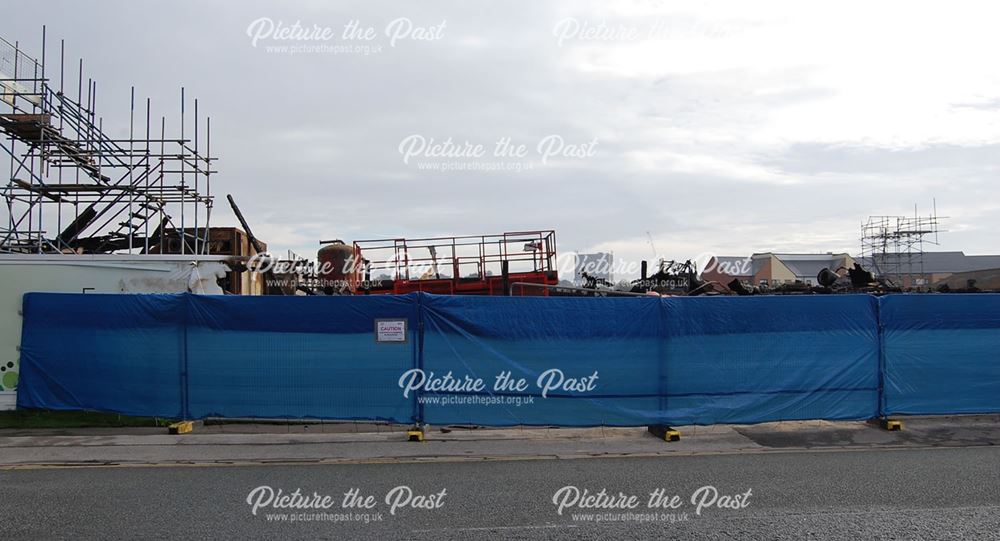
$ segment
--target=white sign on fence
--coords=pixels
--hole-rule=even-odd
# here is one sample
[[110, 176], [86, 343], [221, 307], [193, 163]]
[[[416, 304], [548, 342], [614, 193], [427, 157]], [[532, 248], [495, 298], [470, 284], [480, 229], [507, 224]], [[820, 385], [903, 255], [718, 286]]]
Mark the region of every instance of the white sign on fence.
[[407, 340], [407, 320], [403, 319], [375, 319], [376, 337], [376, 341], [380, 343], [405, 343]]

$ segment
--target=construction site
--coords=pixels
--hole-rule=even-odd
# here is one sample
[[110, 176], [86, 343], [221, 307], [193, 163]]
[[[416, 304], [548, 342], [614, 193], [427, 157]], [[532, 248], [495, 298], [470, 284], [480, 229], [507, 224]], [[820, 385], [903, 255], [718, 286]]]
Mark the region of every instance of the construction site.
[[199, 102], [180, 87], [170, 115], [159, 114], [152, 103], [130, 91], [127, 138], [110, 136], [98, 108], [98, 82], [85, 72], [83, 59], [68, 60], [65, 43], [49, 44], [43, 28], [40, 51], [33, 56], [23, 46], [0, 39], [1, 145], [9, 162], [3, 190], [5, 216], [0, 233], [0, 252], [5, 260], [45, 265], [115, 260], [139, 269], [146, 261], [175, 266], [168, 285], [146, 276], [125, 280], [120, 292], [193, 291], [222, 294], [282, 294], [286, 295], [399, 294], [418, 291], [441, 294], [565, 296], [776, 294], [912, 291], [992, 291], [999, 287], [991, 261], [945, 273], [925, 266], [926, 248], [938, 244], [940, 218], [936, 214], [905, 216], [871, 216], [862, 224], [858, 257], [813, 269], [812, 275], [778, 279], [754, 278], [764, 265], [758, 261], [749, 274], [719, 273], [709, 261], [702, 270], [692, 261], [643, 260], [639, 276], [615, 283], [608, 274], [571, 276], [559, 266], [555, 230], [544, 230], [423, 238], [397, 238], [345, 241], [316, 239], [320, 246], [314, 258], [268, 252], [267, 244], [255, 236], [231, 194], [226, 198], [241, 227], [212, 227], [217, 157], [213, 156], [211, 118], [199, 106]]
[[84, 4], [46, 1], [14, 6], [0, 32], [0, 478], [0, 538], [679, 539], [783, 538], [901, 539], [989, 537], [1000, 522], [1000, 362], [1000, 253], [994, 247], [997, 90], [988, 68], [996, 11], [962, 5], [922, 10], [915, 4], [822, 11], [814, 6], [543, 2], [511, 6], [434, 0], [420, 5], [356, 2]]
[[[33, 291], [81, 293], [186, 293], [228, 295], [333, 296], [430, 294], [443, 295], [567, 297], [728, 296], [982, 292], [1000, 290], [1000, 257], [928, 251], [939, 242], [941, 218], [935, 208], [927, 215], [871, 216], [861, 224], [858, 254], [793, 254], [773, 252], [713, 257], [706, 261], [659, 258], [647, 231], [654, 258], [640, 262], [638, 276], [621, 276], [582, 264], [589, 257], [611, 260], [610, 254], [559, 254], [553, 229], [428, 237], [343, 240], [317, 239], [316, 255], [306, 258], [290, 251], [282, 255], [253, 233], [253, 216], [244, 217], [233, 194], [227, 193], [223, 212], [240, 227], [211, 225], [219, 212], [214, 201], [229, 185], [217, 181], [219, 158], [212, 153], [212, 118], [186, 88], [177, 87], [175, 103], [156, 104], [129, 88], [128, 117], [105, 120], [98, 107], [100, 92], [97, 80], [86, 72], [84, 59], [72, 56], [63, 40], [50, 41], [43, 27], [40, 42], [30, 47], [0, 38], [0, 145], [7, 162], [3, 181], [4, 217], [0, 222], [0, 266], [5, 284], [1, 320], [7, 330], [0, 346], [12, 360], [0, 393], [0, 406], [11, 407], [16, 380], [22, 294]], [[111, 136], [112, 123], [125, 135]]]

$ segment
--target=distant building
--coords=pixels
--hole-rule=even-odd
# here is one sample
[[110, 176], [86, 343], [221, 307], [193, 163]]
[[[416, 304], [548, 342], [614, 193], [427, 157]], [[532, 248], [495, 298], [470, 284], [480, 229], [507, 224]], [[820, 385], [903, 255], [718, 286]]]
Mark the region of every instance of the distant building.
[[736, 278], [752, 285], [771, 287], [800, 281], [808, 285], [817, 285], [817, 275], [824, 267], [842, 276], [856, 262], [877, 276], [884, 276], [901, 288], [930, 288], [946, 283], [953, 289], [966, 287], [969, 279], [978, 279], [977, 287], [993, 289], [994, 275], [1000, 274], [1000, 255], [967, 255], [960, 251], [945, 252], [925, 252], [921, 254], [887, 254], [874, 260], [870, 258], [855, 258], [845, 253], [801, 254], [775, 253], [756, 253], [748, 257], [728, 256], [713, 257], [706, 265], [701, 274], [703, 280], [717, 282], [724, 285]]
[[613, 254], [609, 253], [600, 252], [588, 254], [579, 253], [575, 254], [575, 263], [574, 276], [576, 284], [582, 284], [585, 280], [582, 273], [586, 273], [589, 277], [613, 282]]
[[754, 264], [754, 285], [766, 285], [772, 287], [779, 285], [800, 282], [810, 285], [817, 285], [817, 276], [822, 269], [826, 268], [840, 275], [844, 275], [847, 269], [852, 267], [855, 261], [849, 254], [843, 253], [836, 254], [829, 252], [822, 254], [794, 254], [766, 253], [756, 254], [752, 256]]
[[964, 280], [976, 277], [969, 273], [1000, 269], [1000, 255], [967, 255], [960, 251], [948, 251], [946, 252], [924, 252], [920, 254], [886, 254], [875, 259], [867, 258], [858, 259], [861, 265], [878, 276], [884, 276], [904, 288], [931, 287], [939, 283], [946, 282], [951, 277], [960, 273], [959, 281], [954, 284], [949, 283], [952, 287], [959, 286], [964, 287]]
[[842, 276], [854, 263], [854, 259], [846, 253], [799, 254], [773, 253], [755, 253], [749, 257], [725, 256], [713, 257], [706, 265], [700, 276], [704, 281], [714, 281], [724, 285], [736, 278], [751, 285], [771, 287], [798, 282], [816, 286], [818, 273], [825, 267]]
[[1000, 268], [983, 270], [962, 272], [953, 274], [932, 284], [935, 289], [946, 287], [950, 290], [956, 291], [967, 290], [974, 288], [983, 291], [1000, 291]]
[[753, 263], [752, 256], [713, 256], [705, 265], [701, 270], [700, 277], [703, 281], [712, 282], [716, 282], [724, 286], [734, 279], [749, 283], [752, 282], [753, 274]]

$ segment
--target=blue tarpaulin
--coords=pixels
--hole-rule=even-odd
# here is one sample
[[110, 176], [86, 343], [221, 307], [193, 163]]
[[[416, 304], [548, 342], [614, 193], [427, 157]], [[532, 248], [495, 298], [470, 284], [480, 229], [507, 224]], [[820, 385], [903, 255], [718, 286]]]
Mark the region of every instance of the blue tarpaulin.
[[18, 406], [23, 408], [82, 409], [187, 419], [210, 417], [313, 418], [442, 424], [595, 426], [612, 425], [747, 423], [799, 419], [864, 419], [884, 413], [959, 413], [1000, 411], [1000, 367], [995, 353], [1000, 342], [1000, 295], [891, 295], [880, 299], [865, 295], [643, 298], [474, 297], [415, 294], [401, 296], [263, 297], [172, 295], [98, 295], [31, 293], [25, 296]]
[[[658, 298], [579, 298], [428, 296], [423, 298], [424, 328], [423, 368], [439, 376], [449, 373], [482, 379], [488, 386], [480, 393], [431, 393], [422, 395], [424, 419], [434, 424], [541, 425], [586, 426], [609, 425], [641, 425], [662, 416], [660, 394], [663, 390], [664, 366], [663, 305]], [[525, 380], [524, 390], [497, 389], [497, 378], [506, 372], [512, 380]], [[569, 379], [582, 383], [584, 389], [593, 378], [592, 390], [580, 391], [565, 387]], [[434, 401], [447, 396], [452, 402], [437, 405]]]
[[882, 299], [881, 318], [883, 329], [885, 376], [884, 408], [886, 414], [951, 414], [1000, 412], [1000, 295], [984, 294], [951, 294], [947, 295], [891, 295]]
[[[402, 296], [315, 296], [309, 297], [187, 296], [190, 308], [187, 330], [188, 405], [190, 417], [304, 417], [409, 421], [414, 413], [412, 404], [402, 397], [396, 384], [399, 374], [417, 363], [413, 337], [417, 315], [416, 294]], [[374, 339], [374, 320], [389, 318], [408, 320], [411, 335], [405, 343], [381, 344]]]
[[412, 401], [403, 398], [396, 384], [399, 374], [417, 363], [413, 335], [404, 343], [378, 344], [372, 331], [376, 318], [408, 319], [411, 336], [416, 331], [417, 296], [311, 297], [276, 297], [167, 295], [26, 294], [24, 304], [24, 328], [22, 342], [22, 378], [18, 394], [19, 407], [104, 410], [127, 414], [178, 418], [229, 417], [301, 417], [411, 421], [415, 410]]
[[819, 295], [813, 296], [773, 296], [672, 298], [664, 301], [668, 313], [667, 411], [673, 424], [752, 423], [764, 420], [829, 419], [859, 419], [873, 417], [878, 403], [879, 365], [876, 298], [865, 295]]
[[17, 392], [18, 406], [60, 410], [79, 409], [109, 411], [141, 416], [146, 415], [178, 418], [182, 412], [183, 385], [180, 375], [184, 348], [184, 320], [188, 299], [179, 295], [121, 295], [35, 294], [25, 294], [22, 310], [21, 375]]
[[[871, 417], [878, 403], [878, 346], [875, 299], [868, 295], [812, 297], [610, 298], [552, 298], [428, 296], [425, 305], [424, 366], [440, 373], [474, 374], [490, 381], [505, 370], [532, 383], [527, 392], [513, 396], [534, 395], [532, 402], [456, 406], [427, 404], [432, 398], [424, 397], [424, 417], [431, 422], [503, 425], [585, 425], [702, 424], [815, 418], [856, 419]], [[586, 392], [553, 392], [543, 399], [536, 379], [549, 370], [559, 370], [564, 378], [583, 378], [598, 374], [594, 391]], [[490, 389], [477, 395], [496, 395]]]

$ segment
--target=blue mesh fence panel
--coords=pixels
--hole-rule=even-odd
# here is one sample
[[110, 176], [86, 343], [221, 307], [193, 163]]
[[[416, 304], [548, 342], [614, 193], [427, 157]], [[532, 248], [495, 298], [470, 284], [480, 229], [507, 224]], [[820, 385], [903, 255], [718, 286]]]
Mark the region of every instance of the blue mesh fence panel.
[[887, 414], [944, 414], [1000, 412], [1000, 295], [986, 294], [953, 294], [949, 295], [890, 295], [880, 299], [885, 361], [885, 409]]
[[61, 410], [98, 410], [133, 415], [180, 417], [183, 409], [182, 400], [181, 364], [183, 355], [183, 331], [184, 297], [177, 295], [121, 295], [28, 293], [24, 296], [21, 353], [21, 371], [17, 397], [19, 407]]
[[[284, 297], [189, 296], [190, 312], [187, 330], [189, 407], [191, 417], [303, 417], [380, 420], [410, 422], [414, 413], [413, 401], [403, 398], [396, 383], [399, 375], [416, 364], [417, 295], [345, 297], [339, 296]], [[408, 321], [409, 339], [404, 343], [376, 343], [373, 324], [376, 319], [403, 319]]]
[[[85, 295], [29, 294], [25, 296], [25, 322], [22, 340], [22, 380], [17, 405], [30, 408], [105, 410], [137, 415], [195, 418], [210, 416], [239, 417], [307, 417], [412, 422], [415, 401], [402, 398], [396, 385], [397, 375], [416, 364], [417, 296], [325, 297], [214, 297], [187, 295]], [[373, 327], [376, 318], [408, 320], [410, 335], [405, 343], [375, 343]]]
[[[608, 425], [747, 423], [799, 419], [861, 419], [883, 413], [980, 413], [1000, 411], [1000, 295], [894, 295], [879, 299], [866, 295], [657, 298], [596, 298], [468, 297], [427, 295], [334, 297], [224, 297], [181, 295], [90, 295], [33, 293], [25, 295], [18, 407], [98, 410], [169, 417], [305, 417], [444, 424], [593, 426]], [[381, 344], [374, 339], [377, 320], [407, 321], [406, 341]]]
[[704, 297], [669, 298], [665, 300], [669, 337], [667, 349], [667, 409], [671, 423], [678, 424], [747, 423], [801, 419], [859, 419], [873, 417], [877, 410], [879, 357], [875, 298], [865, 295]]
[[[659, 419], [663, 371], [662, 309], [658, 298], [613, 298], [471, 297], [431, 295], [424, 297], [424, 371], [439, 378], [451, 373], [457, 380], [466, 377], [482, 379], [486, 387], [480, 392], [420, 392], [424, 417], [430, 424], [463, 423], [498, 425], [561, 425], [566, 426], [639, 425]], [[497, 376], [508, 372], [512, 380], [525, 380], [524, 390], [495, 389]], [[569, 379], [577, 380], [584, 390], [595, 374], [591, 390], [578, 391], [564, 388]], [[458, 400], [476, 400], [473, 404], [455, 405]], [[564, 386], [548, 389], [562, 381]], [[443, 404], [435, 400], [452, 401]]]

